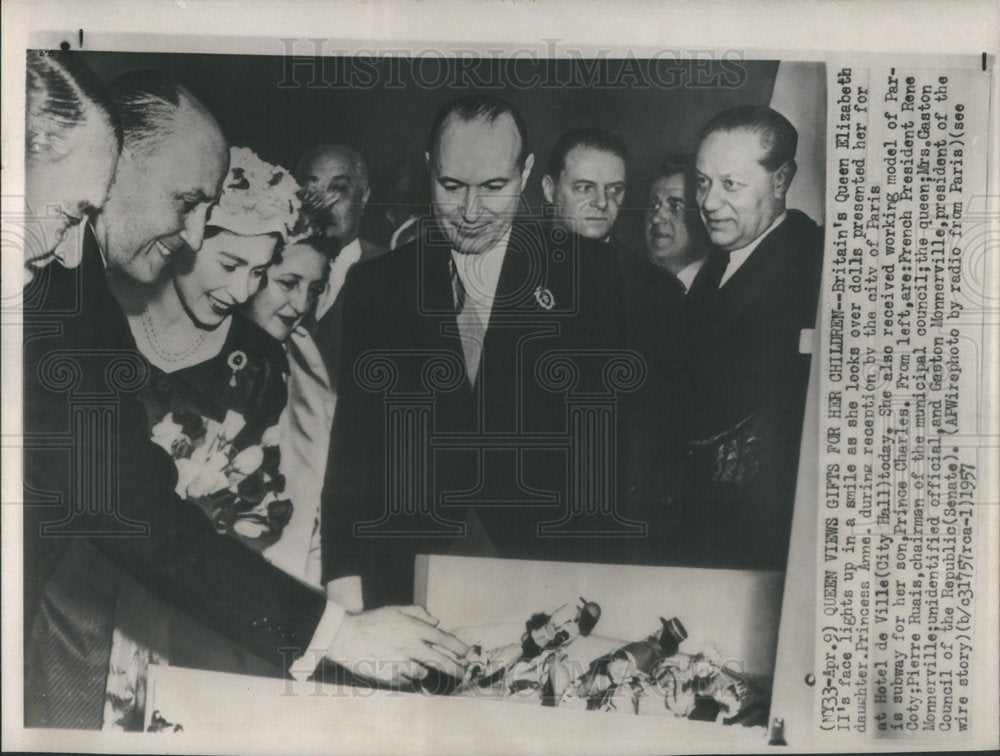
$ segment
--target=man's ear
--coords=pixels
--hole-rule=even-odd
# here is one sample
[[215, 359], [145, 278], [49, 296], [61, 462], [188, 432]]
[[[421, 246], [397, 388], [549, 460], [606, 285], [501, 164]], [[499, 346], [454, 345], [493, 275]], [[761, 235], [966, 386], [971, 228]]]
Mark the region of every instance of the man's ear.
[[548, 203], [554, 203], [554, 195], [555, 183], [550, 175], [547, 174], [542, 177], [542, 187], [545, 198]]
[[780, 166], [774, 173], [774, 194], [776, 199], [784, 200], [797, 170], [797, 166], [794, 159], [790, 159]]
[[521, 178], [520, 188], [523, 193], [534, 164], [534, 157], [533, 153], [529, 153], [526, 158], [521, 173]]

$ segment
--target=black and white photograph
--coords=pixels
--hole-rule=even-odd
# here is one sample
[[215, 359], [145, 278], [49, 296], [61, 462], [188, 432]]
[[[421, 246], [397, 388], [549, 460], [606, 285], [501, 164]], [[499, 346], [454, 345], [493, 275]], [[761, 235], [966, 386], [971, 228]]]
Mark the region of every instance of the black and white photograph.
[[[995, 346], [996, 280], [985, 146], [972, 138], [997, 112], [975, 60], [852, 67], [827, 53], [786, 55], [727, 47], [582, 46], [527, 30], [522, 45], [419, 40], [352, 41], [317, 25], [310, 35], [274, 34], [260, 19], [249, 35], [102, 32], [55, 24], [37, 29], [3, 65], [23, 76], [23, 113], [4, 112], [5, 132], [23, 134], [23, 194], [4, 191], [4, 363], [19, 374], [16, 489], [4, 455], [4, 552], [16, 549], [18, 618], [4, 615], [5, 710], [25, 748], [232, 752], [278, 748], [354, 752], [757, 752], [776, 748], [901, 747], [921, 731], [944, 737], [972, 717], [980, 744], [996, 740], [995, 700], [968, 703], [971, 667], [997, 661], [996, 639], [982, 634], [995, 614], [995, 479], [996, 392], [985, 372]], [[5, 448], [11, 402], [5, 376]]]

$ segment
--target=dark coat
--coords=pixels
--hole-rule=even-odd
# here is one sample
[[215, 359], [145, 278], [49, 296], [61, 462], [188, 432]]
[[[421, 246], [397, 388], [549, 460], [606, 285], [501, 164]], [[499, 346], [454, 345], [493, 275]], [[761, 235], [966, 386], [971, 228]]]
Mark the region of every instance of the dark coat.
[[785, 221], [765, 237], [744, 263], [720, 289], [707, 291], [711, 257], [698, 274], [685, 301], [690, 367], [689, 459], [692, 485], [688, 504], [676, 510], [681, 518], [674, 531], [687, 546], [691, 560], [723, 565], [783, 569], [793, 505], [810, 357], [799, 352], [800, 331], [814, 326], [822, 261], [822, 230], [804, 214], [791, 209]]
[[81, 267], [73, 271], [51, 264], [30, 284], [30, 312], [26, 312], [24, 365], [25, 505], [26, 724], [32, 726], [100, 728], [118, 577], [124, 571], [159, 597], [279, 669], [293, 661], [289, 648], [306, 649], [325, 606], [325, 598], [293, 579], [233, 539], [218, 536], [202, 510], [175, 495], [176, 471], [168, 455], [150, 441], [145, 413], [135, 394], [148, 378], [149, 366], [137, 351], [125, 316], [109, 290], [96, 241], [88, 228]]
[[[361, 573], [368, 603], [409, 600], [413, 553], [440, 552], [585, 561], [618, 561], [657, 558], [644, 552], [648, 537], [669, 504], [677, 446], [681, 304], [656, 268], [631, 255], [528, 221], [515, 223], [501, 271], [475, 387], [468, 384], [457, 327], [449, 265], [451, 246], [432, 223], [415, 242], [351, 271], [345, 289], [345, 330], [340, 387], [323, 499], [324, 579]], [[603, 515], [569, 515], [586, 504], [606, 507]], [[589, 426], [601, 442], [581, 440]], [[570, 427], [576, 427], [577, 446], [570, 446]], [[386, 443], [398, 431], [402, 442]]]
[[[330, 309], [317, 321], [307, 322], [306, 327], [310, 332], [324, 362], [332, 387], [336, 391], [340, 368], [340, 361], [343, 326], [344, 296], [341, 290]], [[364, 239], [359, 239], [361, 247], [361, 255], [356, 265], [383, 255], [386, 250]]]

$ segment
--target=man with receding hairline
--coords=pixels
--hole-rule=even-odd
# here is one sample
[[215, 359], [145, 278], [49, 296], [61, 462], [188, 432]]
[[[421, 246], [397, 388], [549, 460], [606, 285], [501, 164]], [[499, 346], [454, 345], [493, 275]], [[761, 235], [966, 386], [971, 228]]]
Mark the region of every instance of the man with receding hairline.
[[799, 352], [802, 330], [814, 327], [822, 253], [822, 231], [802, 212], [786, 208], [785, 198], [796, 171], [797, 131], [785, 117], [768, 107], [745, 106], [717, 115], [703, 130], [696, 158], [696, 194], [701, 216], [714, 247], [694, 281], [685, 301], [692, 387], [690, 442], [693, 499], [684, 512], [687, 527], [678, 529], [695, 558], [728, 566], [783, 569], [791, 520], [810, 357]]
[[[96, 730], [104, 725], [106, 687], [113, 636], [119, 583], [130, 579], [231, 643], [236, 653], [213, 655], [206, 666], [263, 674], [308, 676], [323, 657], [374, 665], [372, 677], [397, 685], [410, 669], [430, 664], [459, 673], [465, 645], [444, 631], [420, 607], [390, 607], [356, 616], [232, 539], [220, 538], [200, 508], [174, 494], [178, 473], [168, 455], [150, 441], [145, 410], [134, 396], [150, 373], [109, 286], [117, 275], [152, 282], [180, 244], [200, 248], [206, 215], [228, 166], [228, 148], [210, 113], [166, 73], [142, 72], [118, 80], [114, 98], [122, 115], [125, 145], [107, 215], [89, 232], [78, 272], [50, 266], [43, 307], [25, 328], [25, 433], [30, 438], [57, 439], [68, 447], [54, 454], [50, 443], [39, 452], [26, 442], [25, 462], [26, 504], [57, 502], [51, 507], [26, 507], [26, 538], [35, 539], [42, 554], [35, 574], [25, 576], [41, 594], [32, 616], [26, 616], [25, 671], [25, 725]], [[239, 670], [224, 667], [235, 659], [243, 665]]]
[[[553, 236], [550, 224], [524, 216], [520, 197], [535, 163], [522, 116], [510, 103], [492, 96], [468, 96], [445, 104], [433, 120], [427, 148], [432, 214], [415, 241], [352, 270], [345, 288], [345, 336], [339, 400], [323, 497], [324, 580], [360, 574], [367, 606], [409, 600], [413, 589], [413, 554], [431, 553], [591, 561], [639, 558], [647, 541], [630, 529], [637, 519], [651, 528], [669, 504], [668, 485], [672, 431], [678, 426], [663, 388], [678, 373], [679, 303], [657, 268], [626, 252], [611, 252], [600, 242], [560, 232]], [[581, 391], [600, 391], [609, 374], [586, 373], [586, 359], [634, 357], [646, 381], [617, 399], [609, 471], [586, 468], [607, 485], [599, 491], [577, 491], [570, 481], [569, 451], [543, 439], [567, 436], [569, 396], [553, 385], [546, 355], [581, 361]], [[421, 437], [399, 444], [386, 413], [399, 403], [386, 397], [433, 397], [431, 429], [456, 442], [427, 450]], [[586, 530], [561, 538], [557, 526], [570, 507], [583, 506], [613, 508], [576, 525]], [[373, 373], [364, 366], [379, 354], [392, 380], [388, 395], [372, 385]], [[424, 518], [401, 532], [385, 533], [410, 514]]]
[[215, 118], [191, 93], [166, 73], [150, 70], [126, 74], [111, 84], [111, 96], [123, 122], [124, 144], [106, 205], [94, 224], [95, 236], [112, 277], [122, 275], [148, 284], [155, 281], [176, 250], [185, 245], [195, 251], [201, 247], [208, 210], [217, 198], [228, 167], [229, 152], [227, 143]]
[[317, 298], [315, 310], [304, 323], [311, 335], [323, 359], [333, 392], [337, 385], [343, 326], [343, 302], [340, 293], [348, 271], [355, 265], [383, 254], [385, 250], [359, 236], [361, 222], [370, 194], [368, 171], [363, 156], [351, 147], [337, 144], [321, 144], [309, 149], [300, 160], [295, 172], [296, 179], [303, 189], [303, 198], [322, 247], [331, 262], [326, 290]]

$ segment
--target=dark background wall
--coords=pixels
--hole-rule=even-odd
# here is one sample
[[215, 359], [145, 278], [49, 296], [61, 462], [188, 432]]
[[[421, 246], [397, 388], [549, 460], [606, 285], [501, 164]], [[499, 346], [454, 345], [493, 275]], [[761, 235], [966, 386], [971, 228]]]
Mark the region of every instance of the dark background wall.
[[319, 142], [343, 142], [365, 154], [371, 175], [372, 194], [364, 225], [365, 235], [385, 244], [391, 231], [381, 211], [393, 199], [391, 188], [399, 170], [423, 172], [423, 151], [433, 113], [449, 99], [476, 91], [494, 93], [511, 101], [525, 116], [536, 163], [524, 199], [537, 211], [543, 199], [540, 183], [552, 145], [564, 130], [587, 125], [617, 132], [630, 149], [627, 197], [616, 233], [637, 251], [642, 250], [642, 213], [654, 168], [670, 153], [694, 151], [698, 131], [715, 113], [741, 104], [769, 104], [778, 63], [774, 61], [572, 60], [497, 60], [461, 61], [436, 58], [303, 59], [275, 56], [109, 53], [87, 52], [83, 57], [106, 82], [129, 70], [152, 67], [172, 73], [214, 112], [232, 145], [252, 147], [264, 159], [291, 168], [308, 147]]

